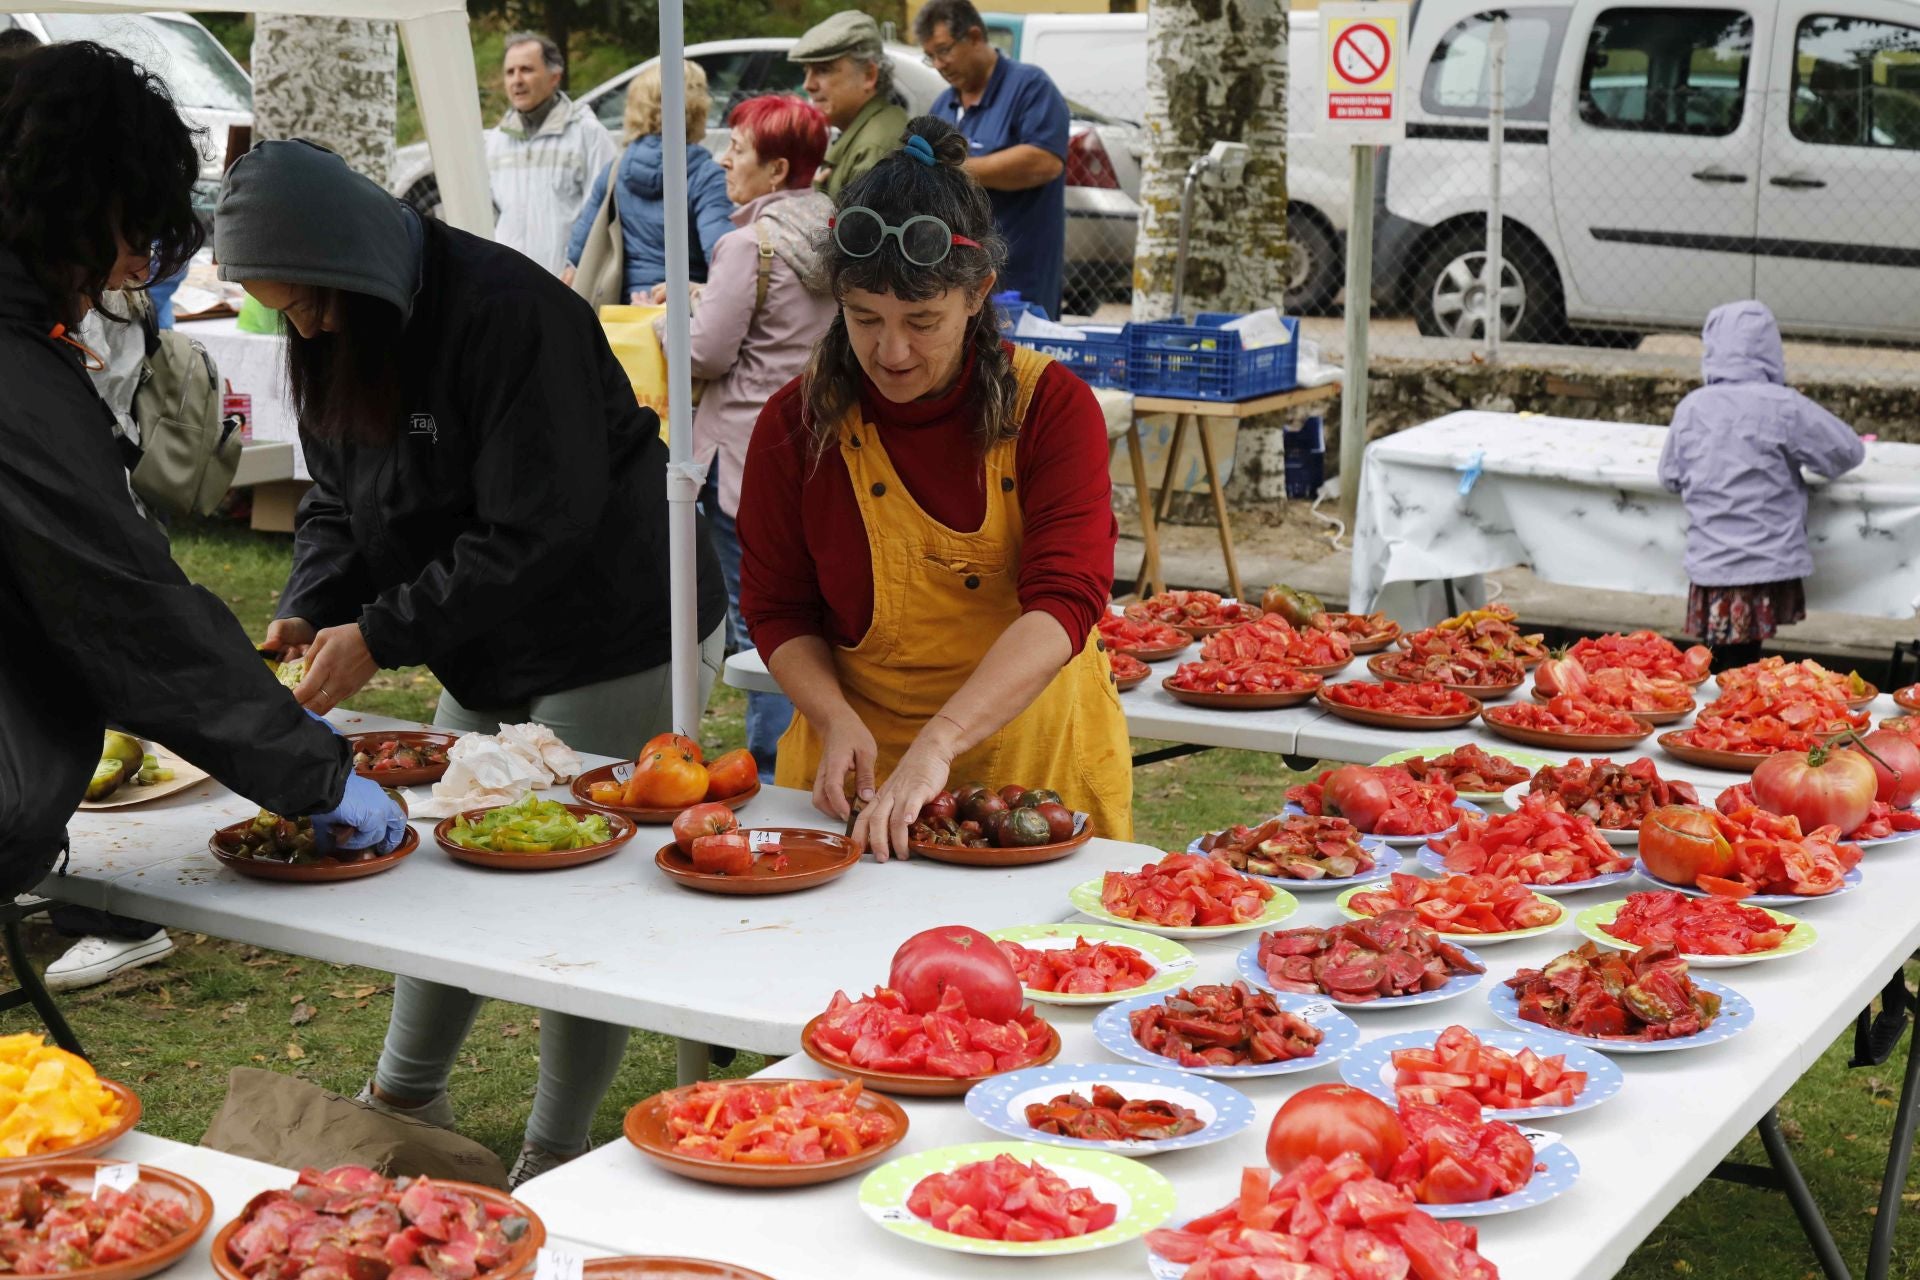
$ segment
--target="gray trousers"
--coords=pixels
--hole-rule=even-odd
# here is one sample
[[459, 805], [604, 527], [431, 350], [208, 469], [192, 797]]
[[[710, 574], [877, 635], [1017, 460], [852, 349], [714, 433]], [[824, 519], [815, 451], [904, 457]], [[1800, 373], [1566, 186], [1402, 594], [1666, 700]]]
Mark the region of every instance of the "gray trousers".
[[[672, 729], [670, 667], [663, 665], [633, 675], [537, 698], [522, 707], [470, 710], [443, 691], [434, 724], [461, 732], [496, 732], [500, 723], [538, 722], [549, 726], [564, 743], [586, 753], [631, 757], [652, 735]], [[574, 1155], [586, 1149], [592, 1121], [621, 1064], [630, 1029], [566, 1013], [540, 1012], [539, 1078], [525, 1140], [556, 1155]], [[374, 1082], [385, 1095], [407, 1101], [426, 1100], [446, 1091], [455, 1060], [484, 999], [452, 985], [397, 975], [389, 1028]], [[703, 640], [701, 700], [704, 707], [724, 660], [724, 625]]]

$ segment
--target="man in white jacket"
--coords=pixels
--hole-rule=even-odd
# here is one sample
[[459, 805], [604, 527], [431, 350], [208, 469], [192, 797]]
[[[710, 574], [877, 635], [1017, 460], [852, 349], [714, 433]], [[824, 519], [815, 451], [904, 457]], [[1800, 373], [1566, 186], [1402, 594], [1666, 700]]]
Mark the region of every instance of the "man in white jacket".
[[551, 38], [523, 31], [507, 37], [504, 61], [505, 89], [511, 105], [500, 124], [485, 135], [492, 196], [497, 209], [496, 240], [523, 253], [557, 275], [564, 268], [568, 232], [596, 176], [615, 160], [614, 142], [588, 106], [574, 103], [560, 87], [565, 57]]

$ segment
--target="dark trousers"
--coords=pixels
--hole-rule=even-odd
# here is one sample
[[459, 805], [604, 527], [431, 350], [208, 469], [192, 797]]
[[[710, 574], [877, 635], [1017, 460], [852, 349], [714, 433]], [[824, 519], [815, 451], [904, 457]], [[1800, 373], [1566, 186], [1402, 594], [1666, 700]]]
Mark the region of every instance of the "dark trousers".
[[98, 909], [63, 904], [50, 909], [49, 920], [57, 932], [66, 937], [103, 936], [120, 940], [137, 941], [151, 937], [161, 926], [129, 917], [121, 916]]

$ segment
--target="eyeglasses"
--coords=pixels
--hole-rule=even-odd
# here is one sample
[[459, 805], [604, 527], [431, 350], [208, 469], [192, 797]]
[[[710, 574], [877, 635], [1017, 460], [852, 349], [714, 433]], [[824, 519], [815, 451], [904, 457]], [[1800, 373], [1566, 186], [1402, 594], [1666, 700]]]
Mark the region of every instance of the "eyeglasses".
[[958, 45], [959, 41], [950, 41], [944, 45], [927, 50], [922, 59], [924, 66], [933, 67], [943, 65], [950, 60]]
[[979, 242], [954, 233], [944, 221], [932, 215], [916, 215], [897, 226], [886, 224], [878, 212], [863, 206], [850, 206], [828, 221], [836, 243], [843, 252], [854, 258], [868, 258], [878, 252], [889, 236], [893, 237], [903, 257], [913, 265], [929, 267], [944, 261], [954, 246], [981, 248]]

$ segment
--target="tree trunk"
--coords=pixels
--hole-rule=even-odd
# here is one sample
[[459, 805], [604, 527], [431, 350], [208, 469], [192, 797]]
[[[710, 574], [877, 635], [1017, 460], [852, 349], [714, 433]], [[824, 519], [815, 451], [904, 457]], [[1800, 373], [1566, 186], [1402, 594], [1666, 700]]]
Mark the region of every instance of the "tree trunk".
[[1252, 149], [1242, 185], [1234, 188], [1195, 187], [1182, 309], [1243, 312], [1282, 304], [1288, 275], [1286, 154], [1288, 66], [1288, 0], [1151, 0], [1148, 10], [1148, 83], [1147, 142], [1142, 171], [1133, 310], [1134, 319], [1165, 319], [1171, 311], [1180, 222], [1182, 185], [1189, 165], [1218, 141], [1243, 141]]
[[257, 18], [251, 56], [256, 140], [304, 138], [321, 144], [341, 155], [351, 167], [387, 188], [390, 183], [395, 151], [398, 41], [394, 24], [334, 18], [260, 14]]

